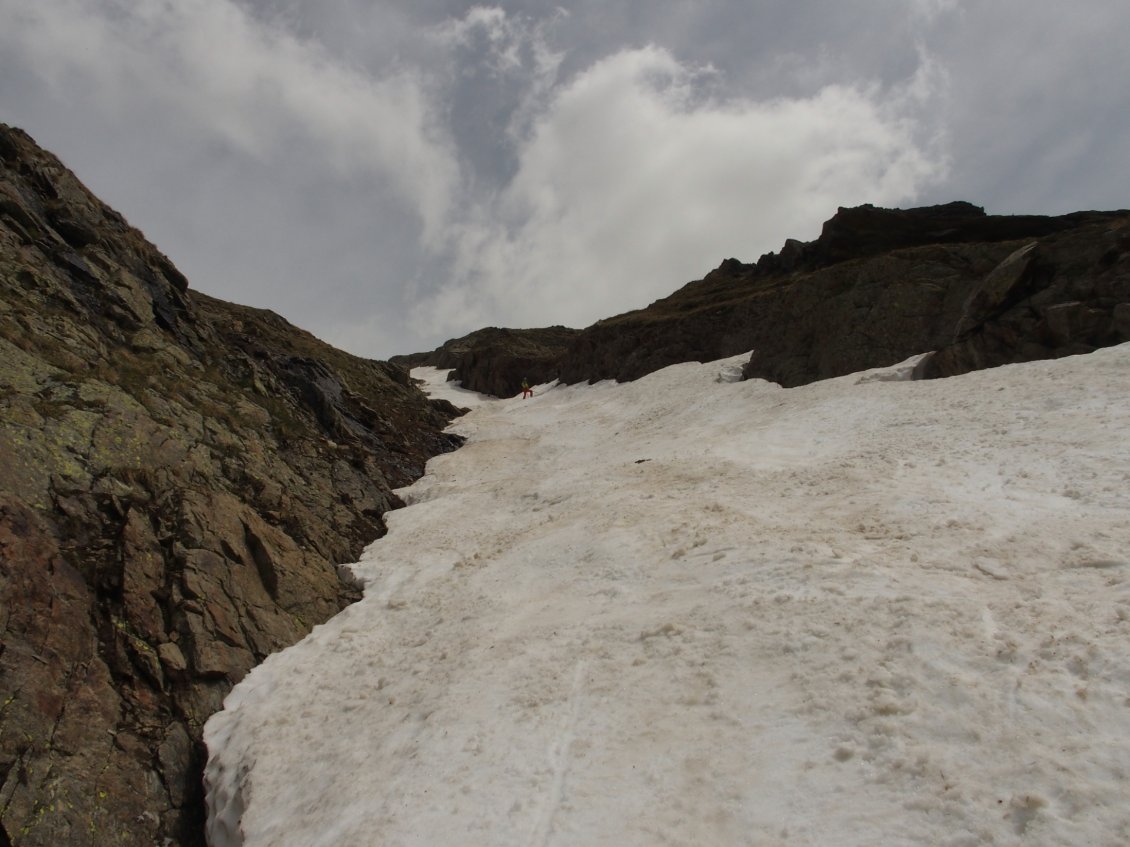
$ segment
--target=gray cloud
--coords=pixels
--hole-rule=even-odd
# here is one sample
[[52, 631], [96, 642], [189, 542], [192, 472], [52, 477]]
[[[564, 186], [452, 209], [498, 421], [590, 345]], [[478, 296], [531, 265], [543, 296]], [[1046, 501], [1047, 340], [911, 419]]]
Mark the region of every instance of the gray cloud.
[[946, 190], [981, 201], [994, 211], [1063, 213], [1083, 208], [1121, 208], [1130, 205], [1130, 173], [1123, 164], [1130, 142], [1130, 89], [1118, 83], [1130, 70], [1123, 36], [1130, 24], [1130, 5], [1092, 0], [1067, 5], [1004, 0], [961, 4], [955, 14], [941, 18], [931, 34], [930, 47], [945, 62], [951, 79], [951, 94], [945, 113], [939, 116], [951, 138], [955, 166]]
[[578, 0], [567, 8], [539, 0], [472, 7], [444, 0], [374, 3], [350, 0], [0, 0], [0, 119], [26, 128], [164, 249], [202, 291], [277, 311], [327, 340], [368, 356], [422, 349], [482, 325], [580, 324], [660, 298], [730, 255], [749, 260], [791, 237], [812, 237], [837, 206], [864, 202], [906, 204], [968, 199], [1002, 212], [1061, 212], [1076, 208], [1125, 206], [1130, 176], [1122, 165], [1130, 126], [1120, 34], [1130, 30], [1130, 8], [1100, 0], [1054, 5], [1044, 0], [928, 0], [707, 2]]
[[763, 102], [710, 97], [709, 75], [686, 67], [663, 49], [647, 48], [620, 52], [597, 63], [560, 90], [520, 148], [520, 168], [501, 194], [464, 230], [451, 282], [416, 308], [422, 327], [450, 330], [471, 314], [479, 324], [502, 312], [525, 326], [548, 314], [563, 322], [580, 325], [648, 302], [707, 270], [740, 247], [761, 253], [779, 246], [788, 235], [816, 236], [816, 226], [837, 203], [898, 202], [911, 198], [921, 184], [942, 174], [942, 164], [916, 143], [910, 122], [923, 94], [912, 85], [881, 102], [874, 90], [830, 85], [812, 97]]

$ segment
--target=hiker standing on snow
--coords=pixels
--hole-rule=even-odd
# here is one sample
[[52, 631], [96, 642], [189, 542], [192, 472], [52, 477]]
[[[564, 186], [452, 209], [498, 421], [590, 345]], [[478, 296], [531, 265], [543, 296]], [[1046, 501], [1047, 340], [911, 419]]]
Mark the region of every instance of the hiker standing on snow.
[[533, 392], [528, 383], [528, 381], [525, 377], [522, 381], [523, 399], [533, 396]]

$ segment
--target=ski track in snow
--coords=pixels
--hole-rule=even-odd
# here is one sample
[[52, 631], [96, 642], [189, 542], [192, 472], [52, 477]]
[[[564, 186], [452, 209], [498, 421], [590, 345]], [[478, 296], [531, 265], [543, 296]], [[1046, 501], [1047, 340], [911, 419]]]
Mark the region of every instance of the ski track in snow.
[[910, 364], [787, 390], [766, 382], [728, 382], [741, 359], [672, 367], [631, 384], [538, 388], [532, 400], [489, 401], [442, 384], [442, 374], [424, 369], [435, 393], [476, 410], [453, 425], [469, 442], [429, 463], [427, 476], [401, 493], [409, 507], [386, 515], [390, 530], [353, 568], [366, 583], [366, 598], [250, 673], [206, 727], [213, 845], [531, 845], [1120, 845], [1129, 843], [1130, 635], [1130, 344], [1081, 357], [1013, 366], [932, 382], [900, 381]]

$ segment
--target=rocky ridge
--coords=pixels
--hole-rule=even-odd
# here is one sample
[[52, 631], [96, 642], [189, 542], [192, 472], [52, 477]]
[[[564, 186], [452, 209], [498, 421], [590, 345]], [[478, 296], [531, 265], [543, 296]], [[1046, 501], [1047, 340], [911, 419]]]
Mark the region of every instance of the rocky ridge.
[[449, 379], [459, 381], [463, 388], [499, 397], [509, 397], [519, 393], [524, 378], [532, 385], [550, 382], [558, 377], [560, 359], [582, 333], [578, 330], [555, 325], [547, 328], [525, 329], [484, 328], [461, 338], [449, 340], [433, 351], [393, 357], [391, 361], [410, 367], [425, 365], [450, 370]]
[[341, 580], [334, 565], [356, 560], [364, 545], [384, 533], [382, 514], [399, 503], [392, 490], [419, 477], [428, 458], [459, 444], [442, 430], [457, 410], [426, 399], [400, 367], [339, 352], [267, 311], [237, 306], [194, 292], [170, 261], [21, 131], [0, 125], [0, 676], [0, 845], [203, 844], [200, 729], [234, 683], [270, 653], [291, 644], [357, 597], [357, 588]]
[[[1130, 340], [1130, 212], [1082, 212], [1061, 216], [992, 216], [967, 202], [915, 209], [841, 208], [812, 243], [789, 240], [779, 252], [766, 254], [753, 264], [729, 258], [708, 274], [647, 307], [597, 322], [569, 339], [555, 360], [542, 359], [539, 382], [555, 378], [567, 383], [613, 379], [627, 382], [677, 362], [712, 360], [754, 350], [743, 374], [792, 386], [897, 362], [928, 351], [938, 351], [920, 368], [919, 376], [939, 377], [1002, 364], [1081, 353]], [[444, 363], [468, 386], [493, 394], [487, 376], [505, 360], [474, 334], [447, 345], [455, 358]]]
[[[897, 362], [936, 349], [935, 365], [922, 375], [947, 376], [971, 369], [1087, 351], [1128, 340], [1123, 305], [1130, 301], [1130, 212], [1086, 212], [1058, 217], [990, 216], [966, 202], [913, 210], [841, 209], [814, 243], [788, 242], [782, 250], [750, 264], [728, 259], [704, 278], [643, 309], [602, 321], [586, 329], [560, 361], [559, 377], [568, 383], [599, 379], [631, 380], [678, 361], [714, 359], [754, 350], [744, 375], [793, 386]], [[956, 344], [966, 351], [962, 357], [948, 351]]]

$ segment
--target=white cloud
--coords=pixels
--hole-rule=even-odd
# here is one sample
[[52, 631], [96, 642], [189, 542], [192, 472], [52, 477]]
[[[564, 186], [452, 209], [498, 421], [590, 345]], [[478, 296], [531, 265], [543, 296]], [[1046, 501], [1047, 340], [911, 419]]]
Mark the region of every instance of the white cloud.
[[520, 168], [508, 186], [459, 232], [454, 282], [417, 308], [416, 320], [430, 332], [478, 325], [493, 319], [514, 326], [558, 322], [580, 326], [663, 296], [733, 254], [749, 260], [795, 236], [814, 237], [814, 228], [838, 206], [866, 202], [893, 204], [913, 197], [924, 184], [939, 177], [944, 167], [921, 137], [912, 115], [932, 88], [925, 71], [900, 90], [829, 85], [813, 97], [764, 101], [711, 99], [705, 92], [710, 70], [690, 68], [659, 47], [621, 51], [593, 65], [556, 92], [520, 150]]
[[155, 126], [146, 130], [158, 136], [172, 134], [204, 144], [220, 143], [256, 161], [271, 161], [282, 145], [305, 144], [340, 178], [377, 177], [390, 183], [419, 216], [427, 239], [437, 237], [458, 191], [459, 176], [451, 143], [434, 115], [422, 78], [403, 71], [376, 78], [336, 61], [323, 47], [251, 17], [229, 0], [110, 0], [95, 5], [81, 0], [34, 2], [0, 0], [0, 9], [9, 25], [0, 40], [7, 50], [20, 51], [61, 98], [75, 99], [79, 89], [111, 115], [133, 118], [147, 110]]
[[520, 67], [519, 47], [515, 40], [516, 25], [514, 20], [507, 17], [505, 10], [499, 7], [474, 6], [461, 18], [451, 18], [435, 28], [434, 35], [438, 41], [450, 45], [469, 46], [479, 34], [486, 39], [490, 46], [489, 57], [499, 72]]
[[782, 0], [602, 4], [581, 0], [564, 13], [539, 0], [472, 6], [448, 0], [324, 0], [0, 0], [0, 119], [23, 126], [154, 239], [187, 272], [193, 286], [222, 297], [272, 308], [329, 340], [370, 356], [419, 349], [485, 324], [584, 324], [666, 295], [731, 255], [749, 261], [790, 237], [811, 238], [836, 207], [864, 202], [899, 205], [968, 199], [995, 211], [1038, 213], [1125, 205], [1126, 94], [1116, 84], [1128, 66], [1119, 38], [1130, 15], [1120, 4], [1089, 0], [1067, 15], [1047, 1], [879, 0], [858, 8], [827, 0], [800, 7]]
[[[507, 91], [509, 119], [505, 124], [506, 134], [490, 139], [494, 145], [512, 143], [524, 137], [558, 79], [558, 75], [565, 53], [550, 47], [550, 33], [558, 22], [568, 18], [568, 13], [560, 7], [547, 17], [539, 18], [523, 14], [510, 14], [497, 6], [474, 6], [461, 17], [453, 17], [425, 32], [428, 39], [442, 50], [451, 64], [449, 72], [452, 78], [471, 75], [476, 67], [485, 67], [497, 87]], [[458, 83], [453, 83], [446, 95], [458, 98]]]

